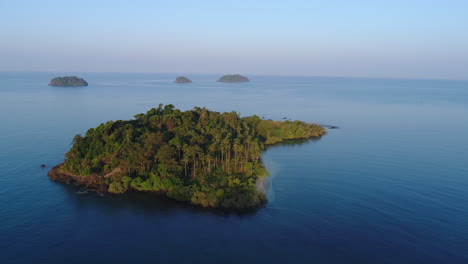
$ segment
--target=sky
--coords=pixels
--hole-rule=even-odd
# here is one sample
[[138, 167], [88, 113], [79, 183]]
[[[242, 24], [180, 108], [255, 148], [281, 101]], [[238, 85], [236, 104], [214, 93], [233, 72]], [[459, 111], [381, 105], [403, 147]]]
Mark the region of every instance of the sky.
[[468, 1], [464, 0], [305, 0], [271, 1], [175, 0], [159, 1], [155, 0], [109, 1], [104, 0], [56, 1], [0, 0], [0, 71], [102, 72], [152, 72], [189, 74], [222, 73], [234, 73], [264, 75], [288, 75], [448, 79], [468, 79]]

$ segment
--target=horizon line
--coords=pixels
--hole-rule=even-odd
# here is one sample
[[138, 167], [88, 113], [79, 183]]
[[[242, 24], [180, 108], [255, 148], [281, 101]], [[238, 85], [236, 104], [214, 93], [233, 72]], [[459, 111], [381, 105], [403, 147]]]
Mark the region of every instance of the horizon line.
[[378, 79], [401, 80], [422, 80], [445, 81], [468, 81], [468, 79], [456, 78], [436, 78], [416, 77], [376, 76], [348, 75], [316, 75], [294, 74], [265, 74], [243, 73], [184, 73], [184, 74], [173, 72], [162, 72], [140, 71], [63, 71], [41, 70], [26, 70], [22, 71], [14, 70], [0, 70], [0, 73], [73, 73], [81, 73], [100, 74], [98, 73], [106, 74], [104, 73], [111, 74], [173, 74], [177, 77], [178, 76], [195, 75], [218, 75], [237, 74], [255, 76], [260, 76], [293, 77], [302, 77], [325, 78], [337, 78], [360, 79]]

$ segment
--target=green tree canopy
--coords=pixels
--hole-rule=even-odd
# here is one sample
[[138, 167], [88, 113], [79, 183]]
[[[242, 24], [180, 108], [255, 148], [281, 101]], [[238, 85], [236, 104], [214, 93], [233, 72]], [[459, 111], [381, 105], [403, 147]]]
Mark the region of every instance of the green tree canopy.
[[257, 206], [265, 202], [265, 195], [255, 188], [255, 181], [267, 173], [261, 161], [261, 152], [267, 144], [272, 144], [286, 140], [321, 136], [326, 130], [320, 126], [299, 121], [286, 121], [282, 122], [261, 119], [257, 116], [241, 117], [237, 112], [221, 113], [198, 107], [192, 110], [183, 112], [170, 105], [161, 106], [151, 109], [145, 114], [137, 114], [133, 120], [125, 121], [111, 121], [88, 130], [85, 136], [76, 135], [73, 140], [73, 146], [66, 154], [64, 163], [55, 167], [48, 175], [53, 179], [71, 179], [80, 184], [104, 186], [108, 193], [123, 193], [129, 190], [161, 192], [174, 199], [206, 207], [220, 207], [242, 209]]

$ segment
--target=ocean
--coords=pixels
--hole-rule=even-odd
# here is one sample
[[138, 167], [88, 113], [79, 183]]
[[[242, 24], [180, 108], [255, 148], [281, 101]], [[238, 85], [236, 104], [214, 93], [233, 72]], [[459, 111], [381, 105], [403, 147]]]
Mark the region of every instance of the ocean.
[[[279, 76], [249, 76], [250, 83], [217, 83], [218, 75], [185, 75], [194, 81], [189, 84], [174, 84], [175, 74], [99, 73], [12, 73], [2, 72], [0, 80], [0, 263], [303, 263], [468, 263], [468, 81]], [[217, 111], [237, 111], [243, 116], [253, 115], [276, 120], [290, 119], [338, 126], [319, 139], [296, 141], [270, 147], [264, 152], [262, 159], [270, 173], [267, 197], [269, 201], [265, 207], [249, 213], [239, 213], [203, 209], [171, 201], [154, 195], [134, 193], [117, 196], [99, 196], [92, 192], [81, 192], [80, 188], [50, 181], [46, 173], [53, 166], [62, 162], [74, 136], [109, 120], [126, 120], [157, 105], [172, 104], [183, 111], [198, 106]], [[71, 74], [86, 78], [88, 87], [51, 87], [47, 85], [52, 78]]]

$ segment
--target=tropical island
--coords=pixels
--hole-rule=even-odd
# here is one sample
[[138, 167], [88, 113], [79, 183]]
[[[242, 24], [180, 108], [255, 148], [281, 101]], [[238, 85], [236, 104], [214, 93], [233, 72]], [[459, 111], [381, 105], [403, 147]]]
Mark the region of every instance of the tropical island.
[[261, 160], [261, 154], [265, 146], [288, 140], [318, 137], [326, 133], [326, 129], [318, 125], [297, 121], [282, 121], [264, 120], [257, 116], [240, 117], [237, 112], [221, 113], [198, 107], [188, 111], [180, 111], [172, 105], [161, 105], [145, 113], [137, 114], [134, 119], [126, 121], [110, 121], [88, 130], [84, 136], [76, 135], [73, 140], [73, 147], [66, 153], [64, 162], [52, 168], [48, 175], [50, 179], [77, 185], [83, 185], [100, 193], [120, 194], [130, 191], [155, 192], [176, 200], [204, 207], [235, 209], [239, 210], [257, 207], [266, 202], [266, 195], [256, 188], [256, 183], [268, 174]]
[[192, 83], [192, 80], [189, 79], [183, 76], [179, 76], [181, 77], [177, 77], [173, 82], [174, 83]]
[[88, 86], [88, 84], [83, 78], [79, 78], [75, 76], [66, 76], [64, 77], [58, 77], [54, 78], [50, 81], [49, 86], [71, 86], [75, 87], [80, 86]]
[[225, 75], [221, 77], [221, 78], [216, 81], [219, 82], [230, 82], [228, 83], [235, 82], [247, 82], [251, 81], [246, 77], [238, 74], [233, 74], [235, 75]]

